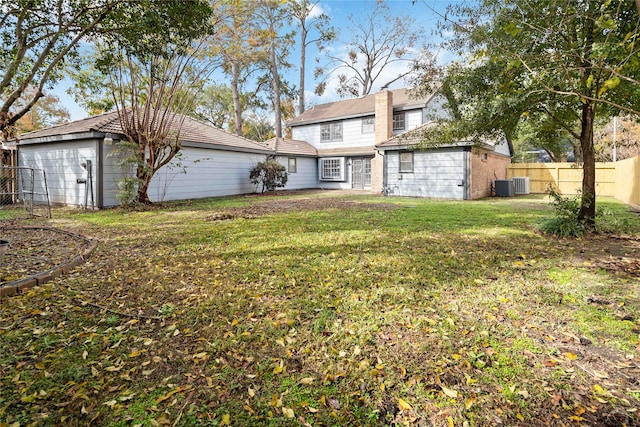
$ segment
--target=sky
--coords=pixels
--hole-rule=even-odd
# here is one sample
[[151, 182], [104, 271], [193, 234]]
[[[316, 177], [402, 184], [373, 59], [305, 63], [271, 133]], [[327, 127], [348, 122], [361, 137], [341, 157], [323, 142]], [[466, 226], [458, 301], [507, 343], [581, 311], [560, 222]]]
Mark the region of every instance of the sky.
[[[322, 0], [318, 3], [319, 9], [330, 17], [332, 25], [339, 31], [338, 39], [329, 46], [334, 55], [339, 55], [347, 54], [344, 43], [352, 39], [352, 26], [349, 16], [367, 16], [375, 6], [375, 0]], [[416, 28], [422, 28], [427, 36], [427, 41], [435, 41], [431, 33], [446, 8], [453, 0], [385, 0], [392, 14], [396, 16], [408, 16], [414, 19]], [[330, 78], [325, 94], [321, 97], [312, 93], [315, 83], [313, 79], [313, 71], [317, 54], [314, 46], [307, 51], [307, 63], [306, 94], [307, 104], [314, 105], [335, 101], [340, 99], [336, 93], [336, 78]], [[60, 98], [60, 102], [70, 113], [72, 121], [87, 117], [87, 113], [66, 93], [66, 89], [73, 83], [66, 79], [56, 86], [52, 93]], [[374, 91], [378, 90], [380, 86], [396, 77], [406, 69], [407, 63], [387, 68], [374, 87]], [[299, 53], [295, 52], [289, 58], [294, 67], [285, 74], [284, 78], [297, 85], [299, 73]], [[214, 75], [215, 82], [229, 84], [229, 79], [220, 73]], [[406, 85], [400, 79], [389, 88], [397, 88]]]

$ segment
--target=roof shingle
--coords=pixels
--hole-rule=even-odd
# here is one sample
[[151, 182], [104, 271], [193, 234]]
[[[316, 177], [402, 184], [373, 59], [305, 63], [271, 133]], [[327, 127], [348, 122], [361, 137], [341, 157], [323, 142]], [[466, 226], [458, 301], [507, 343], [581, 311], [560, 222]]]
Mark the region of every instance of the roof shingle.
[[[233, 134], [185, 115], [181, 131], [181, 140], [185, 143], [199, 143], [262, 151], [270, 151], [267, 147], [251, 140]], [[19, 136], [21, 142], [43, 138], [65, 135], [81, 134], [89, 132], [110, 133], [123, 135], [117, 112], [109, 112], [103, 114], [48, 128], [27, 133]]]
[[[296, 126], [311, 123], [328, 121], [332, 120], [373, 115], [375, 111], [375, 94], [370, 94], [362, 97], [338, 101], [324, 104], [317, 105], [298, 116], [287, 123], [290, 126]], [[393, 104], [394, 110], [401, 110], [413, 108], [424, 107], [435, 94], [430, 94], [425, 97], [417, 98], [413, 98], [407, 89], [403, 88], [390, 91], [393, 97]]]
[[317, 156], [318, 153], [315, 147], [304, 141], [295, 140], [280, 138], [273, 138], [265, 142], [267, 148], [274, 151], [278, 154], [284, 154], [308, 156]]

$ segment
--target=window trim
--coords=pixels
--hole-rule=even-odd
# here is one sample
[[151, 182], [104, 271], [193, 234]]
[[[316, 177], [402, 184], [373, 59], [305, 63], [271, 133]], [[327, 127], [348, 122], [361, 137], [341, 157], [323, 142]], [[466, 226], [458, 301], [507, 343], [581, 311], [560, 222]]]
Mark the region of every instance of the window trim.
[[[345, 175], [346, 177], [345, 168], [345, 157], [328, 157], [326, 158], [319, 158], [319, 180], [322, 181], [335, 181], [333, 182], [345, 181]], [[338, 172], [337, 176], [331, 176], [325, 175], [325, 163], [330, 162], [338, 162]]]
[[[361, 133], [364, 134], [368, 134], [375, 133], [375, 117], [366, 117], [361, 119]], [[365, 126], [371, 126], [371, 129], [365, 131]], [[372, 123], [366, 123], [370, 121]]]
[[[395, 131], [405, 130], [406, 128], [406, 112], [402, 111], [398, 111], [400, 112], [395, 112], [393, 113], [392, 124], [392, 130]], [[400, 121], [395, 118], [400, 116], [402, 116], [402, 127], [396, 126], [396, 123]]]
[[[399, 157], [398, 158], [399, 160], [398, 169], [400, 173], [413, 173], [414, 171], [414, 152], [412, 151], [404, 151], [399, 153]], [[410, 162], [405, 161], [404, 163], [402, 160], [403, 155], [410, 155]], [[410, 164], [410, 168], [407, 168], [403, 169], [403, 162], [405, 165]]]
[[[288, 162], [287, 169], [288, 173], [297, 173], [297, 158], [295, 157], [288, 157]], [[293, 163], [293, 168], [292, 165], [292, 161]]]
[[[340, 122], [336, 122], [320, 123], [320, 142], [322, 143], [339, 142], [343, 141], [343, 122], [339, 121]], [[336, 131], [339, 127], [340, 131], [340, 135], [338, 139], [336, 136]], [[325, 134], [328, 134], [328, 139], [325, 139]], [[324, 131], [328, 129], [328, 133]]]

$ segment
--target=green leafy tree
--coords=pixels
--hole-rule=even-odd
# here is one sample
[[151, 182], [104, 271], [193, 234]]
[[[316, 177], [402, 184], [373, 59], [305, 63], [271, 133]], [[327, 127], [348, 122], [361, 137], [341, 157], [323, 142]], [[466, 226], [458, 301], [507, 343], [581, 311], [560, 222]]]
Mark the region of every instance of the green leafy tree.
[[[15, 126], [18, 133], [23, 133], [41, 129], [51, 126], [64, 123], [70, 121], [70, 115], [68, 110], [61, 105], [59, 98], [51, 94], [45, 94], [31, 109], [16, 122]], [[34, 88], [27, 88], [24, 93], [25, 96], [20, 99], [25, 100], [30, 99], [33, 94]], [[21, 102], [14, 105], [18, 110], [22, 107]]]
[[[14, 126], [44, 95], [43, 90], [47, 84], [55, 84], [62, 76], [64, 63], [73, 61], [80, 42], [88, 37], [103, 32], [102, 24], [114, 18], [118, 9], [126, 7], [126, 3], [113, 0], [103, 0], [91, 2], [83, 0], [3, 0], [0, 10], [0, 83], [0, 131], [5, 139], [10, 138], [15, 132]], [[107, 27], [114, 28], [113, 24]]]
[[250, 172], [250, 182], [257, 186], [261, 185], [261, 193], [268, 191], [273, 191], [277, 188], [285, 187], [288, 179], [288, 175], [285, 166], [274, 160], [269, 159], [258, 163]]
[[243, 122], [243, 133], [245, 137], [252, 140], [261, 142], [269, 140], [275, 136], [274, 128], [271, 120], [267, 117], [254, 112], [249, 115]]
[[115, 109], [115, 105], [113, 97], [111, 94], [108, 76], [100, 70], [98, 64], [101, 63], [100, 50], [97, 46], [79, 57], [79, 66], [75, 67], [68, 67], [69, 77], [73, 81], [73, 85], [66, 90], [67, 94], [71, 95], [74, 99], [90, 116], [101, 114]]
[[[65, 66], [78, 66], [78, 51], [82, 41], [101, 40], [116, 40], [138, 51], [161, 50], [163, 45], [178, 34], [198, 31], [199, 25], [190, 26], [191, 20], [205, 9], [210, 10], [210, 5], [199, 0], [192, 0], [185, 2], [169, 2], [161, 0], [3, 0], [0, 7], [0, 112], [0, 132], [6, 140], [15, 133], [15, 124], [44, 96], [44, 88], [54, 84], [64, 77]], [[25, 92], [29, 87], [34, 89], [29, 97]], [[15, 108], [19, 102], [21, 107]]]
[[264, 47], [267, 42], [267, 35], [260, 27], [258, 23], [256, 5], [254, 1], [246, 0], [223, 0], [219, 9], [219, 18], [215, 32], [209, 43], [208, 55], [211, 60], [219, 62], [224, 72], [230, 79], [230, 86], [232, 95], [233, 119], [229, 121], [234, 127], [234, 131], [238, 136], [243, 136], [243, 112], [251, 105], [259, 104], [256, 91], [251, 91], [246, 89], [247, 80], [257, 72], [259, 65], [265, 61], [268, 56]]
[[[452, 6], [440, 29], [453, 33], [445, 47], [460, 52], [464, 59], [441, 71], [431, 63], [423, 66], [424, 76], [419, 85], [424, 90], [433, 90], [438, 84], [443, 88], [455, 117], [441, 131], [441, 136], [456, 139], [506, 136], [511, 141], [526, 118], [554, 124], [576, 141], [583, 164], [583, 179], [579, 221], [590, 230], [595, 226], [595, 175], [594, 124], [601, 118], [622, 112], [638, 114], [640, 95], [639, 17], [635, 5], [628, 1], [599, 0], [589, 1], [544, 0], [518, 1], [484, 0], [470, 6]], [[436, 142], [439, 136], [432, 132], [430, 140]]]

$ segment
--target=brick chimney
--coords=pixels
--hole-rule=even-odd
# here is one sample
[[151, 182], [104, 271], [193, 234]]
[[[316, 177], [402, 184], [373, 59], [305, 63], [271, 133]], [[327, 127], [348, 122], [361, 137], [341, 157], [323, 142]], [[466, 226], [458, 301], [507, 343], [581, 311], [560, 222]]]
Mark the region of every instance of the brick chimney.
[[[381, 144], [391, 138], [393, 127], [393, 94], [388, 90], [383, 90], [375, 94], [375, 145]], [[372, 170], [372, 191], [381, 191], [384, 184], [384, 159], [380, 151], [376, 150], [371, 164]]]
[[391, 138], [392, 134], [393, 118], [393, 94], [388, 90], [384, 90], [375, 94], [375, 141], [376, 145], [384, 142]]

